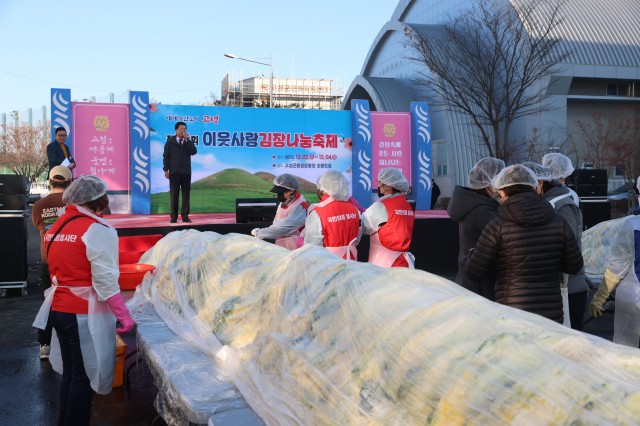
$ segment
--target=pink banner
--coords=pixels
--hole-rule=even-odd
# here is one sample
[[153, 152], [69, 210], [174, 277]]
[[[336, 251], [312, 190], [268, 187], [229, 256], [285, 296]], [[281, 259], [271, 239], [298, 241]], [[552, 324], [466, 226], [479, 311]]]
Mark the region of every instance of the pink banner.
[[377, 178], [379, 170], [390, 167], [400, 169], [407, 180], [411, 183], [411, 125], [409, 113], [371, 112], [372, 134], [372, 140], [373, 188], [377, 188]]
[[76, 177], [85, 174], [96, 175], [106, 182], [110, 191], [130, 190], [129, 119], [129, 104], [79, 103], [72, 103], [73, 115], [73, 145], [72, 150], [77, 166], [74, 173]]

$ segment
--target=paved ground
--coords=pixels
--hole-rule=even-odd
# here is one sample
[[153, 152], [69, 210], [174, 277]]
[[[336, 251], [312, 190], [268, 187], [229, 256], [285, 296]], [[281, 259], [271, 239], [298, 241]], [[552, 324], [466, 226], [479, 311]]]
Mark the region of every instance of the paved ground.
[[[40, 361], [36, 329], [31, 326], [42, 301], [42, 292], [38, 286], [38, 262], [40, 258], [37, 233], [29, 220], [28, 260], [29, 268], [28, 295], [22, 298], [19, 289], [9, 290], [8, 297], [0, 300], [0, 425], [55, 425], [60, 377], [53, 371], [48, 361]], [[107, 396], [94, 396], [92, 410], [92, 425], [100, 426], [143, 425], [165, 425], [153, 405], [157, 391], [152, 377], [144, 363], [135, 364], [135, 357], [131, 357], [125, 367], [130, 369], [130, 385], [115, 389]], [[135, 349], [135, 336], [124, 336], [130, 351]]]
[[[51, 368], [49, 363], [40, 361], [38, 355], [39, 347], [36, 338], [36, 331], [31, 325], [41, 303], [42, 293], [37, 285], [37, 263], [39, 259], [38, 240], [37, 233], [29, 221], [28, 261], [30, 272], [28, 288], [29, 295], [21, 298], [19, 290], [10, 290], [7, 298], [0, 300], [0, 390], [0, 425], [54, 425], [57, 408], [59, 377]], [[153, 404], [157, 391], [152, 377], [142, 362], [132, 367], [130, 374], [130, 385], [115, 390], [108, 396], [94, 396], [92, 412], [92, 425], [105, 426], [165, 424], [158, 416]], [[612, 313], [607, 313], [602, 317], [588, 322], [584, 331], [612, 340], [613, 317]], [[135, 346], [135, 337], [128, 335], [125, 339], [131, 351]], [[132, 357], [125, 367], [128, 368], [135, 357]], [[452, 274], [442, 273], [450, 279]]]

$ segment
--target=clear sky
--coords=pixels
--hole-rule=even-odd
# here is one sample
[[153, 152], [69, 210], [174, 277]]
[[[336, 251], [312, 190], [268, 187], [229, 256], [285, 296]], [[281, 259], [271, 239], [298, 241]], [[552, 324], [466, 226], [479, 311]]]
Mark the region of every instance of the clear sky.
[[126, 90], [148, 90], [152, 99], [167, 104], [202, 103], [211, 92], [219, 99], [221, 81], [227, 72], [239, 79], [269, 73], [269, 67], [224, 57], [224, 53], [232, 53], [245, 58], [268, 62], [272, 54], [274, 76], [334, 80], [344, 93], [360, 70], [378, 31], [390, 19], [398, 0], [251, 0], [219, 1], [112, 0], [101, 2], [82, 0], [0, 0], [0, 39], [3, 45], [0, 63], [0, 113], [51, 105], [49, 97], [51, 87], [70, 88], [74, 101], [95, 96], [99, 102], [108, 102], [110, 93], [116, 93], [116, 102], [127, 102]]

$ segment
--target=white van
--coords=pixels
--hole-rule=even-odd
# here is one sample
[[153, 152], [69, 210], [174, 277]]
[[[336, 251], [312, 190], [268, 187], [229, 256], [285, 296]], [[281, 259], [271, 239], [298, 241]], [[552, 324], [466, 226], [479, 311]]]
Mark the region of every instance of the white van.
[[49, 183], [34, 182], [30, 184], [28, 200], [29, 204], [33, 204], [36, 201], [48, 195], [50, 191]]

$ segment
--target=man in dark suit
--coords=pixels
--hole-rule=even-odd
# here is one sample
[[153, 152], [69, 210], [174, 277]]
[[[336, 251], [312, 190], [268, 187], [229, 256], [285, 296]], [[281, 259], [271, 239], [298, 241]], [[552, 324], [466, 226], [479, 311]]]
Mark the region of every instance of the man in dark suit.
[[49, 165], [49, 171], [55, 167], [55, 166], [62, 165], [65, 159], [69, 161], [69, 164], [63, 164], [71, 170], [72, 170], [77, 166], [72, 156], [70, 147], [65, 143], [67, 136], [67, 132], [64, 127], [57, 127], [55, 131], [55, 141], [51, 142], [47, 147], [47, 154]]
[[183, 122], [177, 122], [175, 125], [176, 134], [168, 138], [164, 146], [163, 163], [164, 176], [169, 179], [170, 185], [171, 210], [170, 223], [176, 223], [178, 215], [178, 197], [182, 189], [182, 200], [181, 213], [182, 221], [186, 223], [193, 222], [188, 216], [190, 209], [191, 164], [191, 157], [197, 153], [197, 149], [190, 137], [187, 131], [187, 125]]

